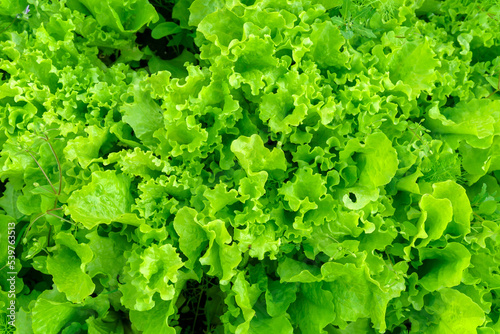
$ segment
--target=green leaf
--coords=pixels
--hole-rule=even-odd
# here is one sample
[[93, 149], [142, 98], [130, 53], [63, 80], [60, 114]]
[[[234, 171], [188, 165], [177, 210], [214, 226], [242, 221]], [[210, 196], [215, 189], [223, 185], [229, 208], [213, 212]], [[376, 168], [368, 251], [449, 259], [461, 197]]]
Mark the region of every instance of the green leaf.
[[90, 277], [86, 272], [86, 266], [93, 259], [93, 254], [90, 248], [87, 244], [79, 244], [71, 234], [61, 232], [55, 236], [56, 245], [54, 255], [47, 257], [47, 270], [53, 277], [54, 282], [58, 290], [64, 293], [69, 301], [76, 303], [80, 303], [88, 296], [94, 292], [95, 286]]
[[118, 276], [122, 273], [126, 260], [123, 254], [125, 251], [129, 250], [130, 246], [125, 237], [112, 233], [110, 233], [108, 237], [103, 237], [98, 234], [97, 231], [93, 231], [85, 236], [89, 241], [88, 245], [94, 256], [92, 260], [87, 264], [86, 269], [90, 277], [94, 277], [100, 274], [107, 276], [111, 280], [109, 284], [112, 285], [117, 285]]
[[[500, 333], [499, 270], [500, 94], [495, 92], [500, 64], [500, 10], [495, 1], [373, 0], [264, 0], [132, 0], [0, 1], [0, 253], [1, 267], [7, 259], [8, 223], [16, 222], [15, 259], [18, 333], [240, 333]], [[6, 267], [0, 273], [0, 309], [10, 303]], [[61, 195], [52, 195], [44, 173], [25, 150], [30, 150], [57, 191], [59, 171], [64, 179]], [[30, 2], [30, 13], [18, 16]]]
[[271, 151], [265, 147], [262, 138], [255, 134], [250, 137], [241, 136], [231, 143], [231, 150], [236, 156], [241, 166], [247, 173], [250, 176], [261, 171], [271, 171], [277, 169], [286, 170], [286, 160], [283, 152], [280, 148], [275, 148]]
[[328, 332], [334, 334], [373, 334], [377, 332], [372, 328], [370, 321], [369, 320], [369, 319], [360, 319], [356, 321], [351, 323], [344, 329], [339, 329], [335, 328], [332, 326], [327, 327]]
[[[173, 156], [177, 156], [188, 153], [197, 155], [200, 148], [206, 141], [208, 137], [207, 130], [203, 129], [193, 116], [189, 116], [184, 119], [182, 119], [167, 121], [166, 127], [166, 134], [165, 134], [169, 144], [172, 148], [170, 152]], [[161, 140], [163, 136], [162, 132], [155, 132], [155, 137]]]
[[314, 1], [318, 4], [320, 4], [327, 10], [341, 6], [343, 1], [341, 0], [316, 0]]
[[491, 111], [500, 109], [500, 101], [496, 100], [482, 99], [472, 99], [469, 101], [461, 101], [456, 106], [440, 109], [436, 107], [430, 108], [425, 125], [433, 131], [445, 134], [459, 134], [466, 138], [470, 145], [474, 143], [467, 137], [472, 136], [482, 139], [499, 133], [498, 125], [499, 121]]
[[198, 26], [203, 19], [208, 15], [224, 7], [225, 2], [223, 0], [219, 0], [208, 2], [201, 0], [194, 0], [189, 8], [190, 15], [189, 18], [189, 25], [194, 26]]
[[[82, 316], [81, 312], [75, 304], [62, 300], [52, 300], [41, 297], [37, 301], [32, 312], [33, 320], [33, 333], [37, 334], [50, 333], [59, 333], [66, 324], [76, 320], [79, 320]], [[89, 311], [88, 316], [92, 315]]]
[[119, 334], [125, 334], [124, 327], [121, 322], [109, 322], [98, 318], [90, 317], [86, 322], [88, 326], [88, 334], [106, 334], [110, 333]]
[[[277, 238], [278, 231], [274, 225], [268, 221], [269, 217], [268, 215], [260, 216], [258, 217], [264, 217], [254, 222], [251, 221], [257, 219], [250, 214], [243, 218], [243, 221], [247, 224], [247, 228], [239, 228], [234, 230], [234, 240], [237, 240], [239, 248], [243, 252], [248, 250], [248, 254], [252, 257], [256, 257], [260, 260], [264, 260], [267, 255], [270, 259], [274, 259], [279, 252], [279, 248], [280, 242]], [[259, 214], [258, 210], [251, 212]]]
[[283, 88], [279, 89], [276, 93], [272, 93], [263, 95], [259, 108], [259, 117], [263, 122], [268, 122], [271, 131], [277, 133], [282, 132], [288, 134], [292, 131], [291, 126], [296, 127], [304, 120], [308, 112], [308, 110], [305, 104], [295, 106], [294, 101], [291, 95], [303, 93], [308, 84], [312, 84], [306, 75], [301, 75], [295, 70], [291, 70], [280, 78], [279, 81]]
[[445, 233], [448, 233], [454, 236], [463, 236], [469, 233], [471, 228], [470, 225], [472, 210], [469, 199], [464, 188], [455, 182], [450, 180], [449, 181], [441, 182], [433, 184], [433, 196], [436, 198], [446, 198], [451, 202], [453, 209], [453, 218], [446, 228]]
[[358, 210], [363, 208], [371, 202], [377, 201], [379, 198], [379, 190], [376, 188], [361, 186], [356, 187], [352, 187], [348, 188], [343, 192], [342, 201], [346, 208], [353, 210]]
[[196, 218], [197, 211], [191, 208], [183, 207], [177, 213], [174, 219], [174, 228], [179, 237], [179, 246], [181, 251], [187, 256], [188, 260], [185, 265], [188, 269], [194, 269], [195, 264], [198, 260], [202, 252], [208, 245], [208, 238], [202, 226]]
[[467, 269], [472, 273], [474, 277], [478, 277], [490, 287], [497, 289], [500, 285], [500, 275], [498, 271], [499, 263], [498, 259], [491, 259], [491, 254], [485, 253], [480, 253], [472, 255], [471, 260], [471, 267]]
[[397, 186], [398, 190], [401, 190], [409, 192], [416, 194], [420, 194], [420, 189], [417, 183], [417, 179], [423, 175], [419, 168], [415, 173], [406, 176], [402, 178], [397, 181]]
[[266, 305], [267, 311], [270, 316], [275, 317], [285, 313], [290, 305], [296, 300], [297, 285], [293, 283], [282, 283], [278, 281], [274, 281], [270, 280], [268, 283], [268, 287], [265, 293]]
[[72, 3], [73, 6], [79, 3], [85, 7], [76, 7], [90, 11], [97, 21], [104, 27], [108, 27], [119, 32], [129, 32], [134, 33], [136, 32], [145, 25], [151, 22], [156, 22], [159, 18], [157, 13], [153, 6], [146, 0], [132, 0], [127, 3], [127, 7], [122, 5], [124, 4], [117, 0], [73, 0]]
[[249, 35], [249, 39], [243, 44], [238, 45], [232, 48], [232, 52], [237, 58], [234, 69], [235, 73], [229, 78], [230, 84], [234, 87], [238, 87], [242, 84], [248, 84], [251, 88], [252, 95], [258, 95], [260, 90], [266, 86], [266, 82], [273, 80], [286, 71], [280, 65], [279, 59], [274, 56], [275, 50], [275, 46], [271, 38], [268, 37], [264, 39]]
[[169, 244], [164, 245], [160, 247], [154, 244], [144, 250], [137, 246], [130, 254], [127, 261], [127, 266], [124, 270], [126, 275], [120, 280], [124, 283], [119, 285], [119, 289], [122, 293], [121, 302], [127, 307], [133, 310], [142, 311], [147, 311], [153, 309], [157, 303], [154, 295], [158, 295], [163, 300], [172, 300], [176, 295], [175, 285], [180, 274], [179, 268], [183, 267], [183, 263], [175, 248]]
[[173, 22], [164, 22], [159, 24], [152, 30], [151, 35], [153, 38], [158, 39], [181, 32], [182, 28]]
[[228, 205], [230, 205], [238, 201], [237, 197], [238, 193], [234, 188], [229, 191], [225, 190], [227, 186], [219, 183], [213, 189], [209, 189], [205, 190], [204, 196], [207, 198], [210, 204], [209, 206], [210, 208], [211, 214], [214, 214], [222, 209]]
[[85, 128], [86, 136], [79, 136], [74, 139], [68, 141], [67, 145], [64, 149], [64, 154], [68, 160], [77, 160], [82, 168], [86, 168], [94, 161], [99, 158], [99, 153], [100, 149], [106, 141], [109, 135], [108, 129], [106, 129], [96, 126], [90, 126]]
[[162, 110], [158, 104], [152, 99], [151, 94], [140, 86], [141, 77], [137, 76], [134, 79], [134, 84], [129, 89], [129, 93], [132, 98], [133, 102], [125, 102], [121, 108], [124, 122], [130, 125], [134, 132], [135, 136], [142, 140], [145, 145], [154, 145], [157, 141], [153, 138], [153, 133], [160, 128], [163, 122]]
[[69, 302], [65, 297], [66, 296], [55, 288], [43, 291], [33, 303], [32, 316], [32, 323], [33, 333], [37, 334], [52, 333], [62, 333], [63, 328], [72, 326], [74, 324], [79, 326], [92, 316], [104, 317], [109, 310], [110, 304], [107, 296], [101, 295], [95, 298], [86, 299], [84, 303], [77, 304]]
[[301, 168], [296, 172], [293, 180], [284, 184], [279, 190], [279, 193], [282, 194], [292, 210], [297, 211], [301, 208], [304, 212], [310, 209], [314, 209], [318, 208], [317, 202], [319, 202], [320, 197], [324, 196], [326, 193], [325, 181], [320, 174], [313, 174], [313, 171], [309, 168]]
[[269, 318], [264, 318], [256, 317], [251, 320], [249, 329], [248, 333], [251, 334], [269, 333], [284, 334], [293, 334], [293, 328], [289, 320], [285, 315], [275, 317]]
[[369, 277], [367, 266], [359, 268], [352, 264], [344, 264], [329, 262], [322, 266], [321, 270], [324, 276], [325, 281], [329, 282], [323, 286], [332, 293], [336, 317], [333, 323], [344, 329], [348, 322], [355, 321], [361, 318], [370, 318], [375, 328], [382, 332], [386, 330], [386, 322], [385, 322], [387, 306], [390, 300], [399, 296], [405, 287], [403, 279], [397, 279], [382, 288], [379, 283]]
[[148, 178], [159, 176], [161, 170], [165, 169], [165, 162], [158, 158], [150, 151], [146, 152], [137, 147], [132, 150], [122, 150], [119, 152], [114, 152], [108, 155], [108, 157], [104, 162], [105, 165], [116, 163], [124, 173], [133, 176], [139, 176], [147, 179]]
[[349, 21], [351, 17], [352, 13], [351, 13], [353, 5], [353, 2], [350, 0], [343, 0], [343, 2], [341, 10], [341, 14], [344, 19], [344, 20]]
[[207, 250], [204, 255], [200, 258], [200, 264], [210, 266], [208, 273], [208, 275], [217, 276], [219, 279], [221, 284], [227, 284], [232, 277], [236, 274], [236, 268], [241, 260], [241, 253], [235, 244], [229, 245], [231, 243], [232, 239], [225, 226], [224, 222], [220, 220], [214, 220], [203, 226], [209, 240], [209, 245]]
[[190, 27], [188, 25], [189, 15], [190, 17], [189, 7], [193, 1], [194, 0], [180, 0], [176, 2], [172, 11], [172, 18], [176, 19], [180, 21], [180, 26], [185, 29]]
[[277, 273], [279, 276], [281, 282], [294, 282], [309, 283], [321, 281], [322, 277], [321, 277], [319, 268], [312, 266], [302, 262], [296, 261], [285, 256], [282, 261], [280, 261], [278, 266]]
[[252, 321], [256, 315], [256, 311], [252, 308], [262, 292], [259, 288], [258, 284], [251, 285], [245, 278], [244, 274], [241, 270], [237, 275], [234, 281], [233, 285], [232, 290], [235, 294], [235, 299], [236, 305], [238, 305], [242, 312], [244, 320], [244, 322], [239, 325], [236, 330], [238, 332], [248, 332]]
[[[228, 48], [231, 43], [242, 38], [243, 36], [243, 29], [244, 19], [240, 17], [233, 12], [226, 8], [221, 8], [224, 1], [220, 0], [208, 3], [203, 0], [196, 0], [190, 8], [191, 14], [189, 24], [192, 25], [198, 25], [198, 31], [204, 35], [207, 40], [213, 43], [216, 47], [220, 49], [223, 54], [228, 54]], [[196, 5], [197, 12], [192, 12]]]
[[184, 65], [187, 63], [190, 64], [195, 63], [196, 58], [191, 52], [186, 49], [184, 49], [181, 54], [173, 59], [168, 60], [164, 60], [157, 56], [153, 55], [151, 59], [148, 62], [148, 66], [152, 74], [153, 73], [159, 74], [162, 73], [168, 73], [168, 76], [172, 76], [172, 78], [183, 78], [188, 75], [188, 71]]
[[26, 0], [21, 0], [17, 2], [8, 2], [4, 1], [0, 2], [0, 9], [6, 14], [4, 15], [14, 16], [22, 12], [26, 8], [27, 2]]
[[353, 27], [354, 32], [358, 33], [359, 35], [371, 38], [375, 38], [377, 37], [373, 32], [372, 30], [361, 25], [357, 23], [355, 23], [354, 22]]
[[169, 318], [172, 317], [176, 310], [175, 305], [175, 301], [165, 301], [157, 299], [155, 301], [155, 305], [152, 309], [145, 311], [136, 311], [134, 310], [130, 311], [130, 320], [134, 326], [145, 334], [155, 334], [160, 333], [171, 334], [175, 334], [176, 330], [169, 325]]
[[12, 217], [16, 220], [23, 216], [17, 207], [17, 200], [20, 194], [19, 190], [16, 190], [13, 184], [9, 182], [5, 185], [5, 190], [2, 197], [0, 199], [0, 207], [5, 211], [7, 215]]
[[149, 287], [159, 292], [162, 299], [167, 300], [173, 298], [172, 290], [168, 284], [170, 282], [176, 283], [177, 279], [178, 271], [183, 265], [181, 260], [175, 249], [172, 245], [168, 244], [160, 247], [153, 245], [145, 250], [142, 256], [143, 262], [139, 270], [141, 274], [145, 277], [148, 282]]
[[311, 48], [311, 57], [320, 67], [340, 66], [344, 66], [348, 59], [348, 56], [344, 53], [340, 51], [341, 47], [344, 45], [345, 41], [340, 31], [335, 25], [328, 21], [312, 25], [313, 32], [311, 34], [310, 38], [313, 44]]
[[300, 284], [295, 302], [290, 305], [288, 313], [289, 313], [292, 319], [299, 327], [302, 333], [321, 333], [325, 327], [335, 319], [335, 307], [332, 301], [333, 297], [331, 292], [322, 288], [323, 284], [319, 282], [317, 283], [308, 283]]
[[113, 221], [118, 221], [122, 220], [126, 223], [136, 224], [132, 217], [128, 216], [132, 199], [130, 192], [130, 180], [123, 175], [109, 170], [102, 172], [96, 172], [92, 174], [92, 181], [87, 185], [72, 193], [68, 200], [67, 211], [76, 222], [82, 223], [84, 227], [90, 230], [98, 224], [109, 224]]
[[340, 154], [340, 159], [345, 160], [357, 151], [357, 153], [353, 160], [355, 161], [360, 172], [359, 177], [359, 185], [372, 188], [388, 184], [392, 179], [396, 173], [398, 166], [397, 152], [393, 147], [391, 142], [384, 133], [378, 132], [366, 136], [364, 144], [357, 139], [353, 139], [348, 142], [345, 148]]
[[418, 244], [417, 247], [424, 247], [429, 244], [432, 240], [437, 240], [442, 236], [448, 225], [451, 222], [453, 214], [452, 202], [446, 198], [442, 199], [438, 199], [429, 194], [424, 194], [420, 200], [419, 205], [422, 211], [422, 214], [419, 220], [417, 227], [419, 231], [412, 243], [413, 245], [418, 237], [422, 239]]
[[425, 90], [429, 92], [431, 91], [437, 78], [435, 69], [440, 65], [440, 61], [435, 58], [435, 54], [428, 44], [428, 42], [419, 43], [415, 42], [406, 42], [399, 50], [395, 52], [389, 64], [389, 71], [391, 80], [395, 85], [400, 80], [411, 89], [408, 99], [413, 99], [419, 96], [421, 91]]
[[430, 305], [426, 306], [426, 310], [433, 315], [433, 324], [425, 331], [429, 333], [452, 334], [457, 333], [472, 334], [477, 332], [476, 328], [483, 324], [485, 317], [484, 313], [478, 305], [472, 301], [470, 297], [454, 289], [446, 288], [438, 291], [434, 302]]
[[465, 269], [470, 265], [471, 255], [465, 246], [459, 243], [454, 242], [450, 242], [443, 249], [435, 248], [427, 248], [419, 249], [420, 260], [422, 264], [419, 268], [419, 281], [422, 286], [429, 291], [434, 291], [444, 287], [452, 287], [460, 284]]

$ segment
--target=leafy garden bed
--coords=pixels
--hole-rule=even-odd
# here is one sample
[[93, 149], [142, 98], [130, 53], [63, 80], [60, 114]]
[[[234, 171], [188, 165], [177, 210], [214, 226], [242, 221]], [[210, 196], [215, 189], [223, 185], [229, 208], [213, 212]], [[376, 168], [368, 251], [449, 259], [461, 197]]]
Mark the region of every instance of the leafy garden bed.
[[[26, 334], [87, 333], [471, 333], [492, 334], [500, 332], [500, 205], [500, 8], [494, 1], [376, 0], [149, 0], [24, 0], [0, 2], [0, 209], [0, 301], [2, 330]], [[14, 316], [7, 310], [14, 300]], [[15, 271], [15, 284], [8, 280]]]

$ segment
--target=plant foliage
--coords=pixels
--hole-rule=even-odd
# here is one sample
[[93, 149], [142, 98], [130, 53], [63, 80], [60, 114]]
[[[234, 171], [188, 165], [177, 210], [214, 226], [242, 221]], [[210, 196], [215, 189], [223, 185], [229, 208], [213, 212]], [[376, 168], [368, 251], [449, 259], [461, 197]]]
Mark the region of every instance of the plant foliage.
[[[172, 334], [177, 333], [500, 333], [500, 6], [494, 1], [378, 0], [153, 0], [22, 0], [0, 2], [0, 177], [3, 191], [0, 198], [0, 312], [9, 304], [6, 266], [8, 222], [16, 222], [16, 332], [25, 334], [116, 333]], [[5, 332], [13, 330], [1, 316], [0, 324]]]

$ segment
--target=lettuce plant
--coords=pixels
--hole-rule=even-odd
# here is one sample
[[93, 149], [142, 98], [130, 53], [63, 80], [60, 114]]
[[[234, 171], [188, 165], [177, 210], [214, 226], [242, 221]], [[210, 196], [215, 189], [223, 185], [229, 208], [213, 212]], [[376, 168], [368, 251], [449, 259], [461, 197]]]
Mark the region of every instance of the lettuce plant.
[[0, 310], [5, 312], [10, 302], [7, 245], [10, 222], [16, 225], [15, 261], [16, 327], [9, 326], [4, 313], [0, 319], [1, 330], [26, 334], [113, 333], [496, 333], [500, 331], [500, 184], [500, 7], [495, 1], [415, 0], [126, 0], [0, 1], [0, 246]]

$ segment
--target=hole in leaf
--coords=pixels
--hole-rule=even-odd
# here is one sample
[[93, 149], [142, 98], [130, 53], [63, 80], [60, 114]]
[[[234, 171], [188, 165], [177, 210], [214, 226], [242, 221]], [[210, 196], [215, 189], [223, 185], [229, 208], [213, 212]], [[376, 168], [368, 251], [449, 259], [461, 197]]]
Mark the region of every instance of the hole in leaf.
[[350, 200], [354, 203], [356, 203], [357, 199], [356, 195], [354, 193], [350, 192], [349, 195]]

